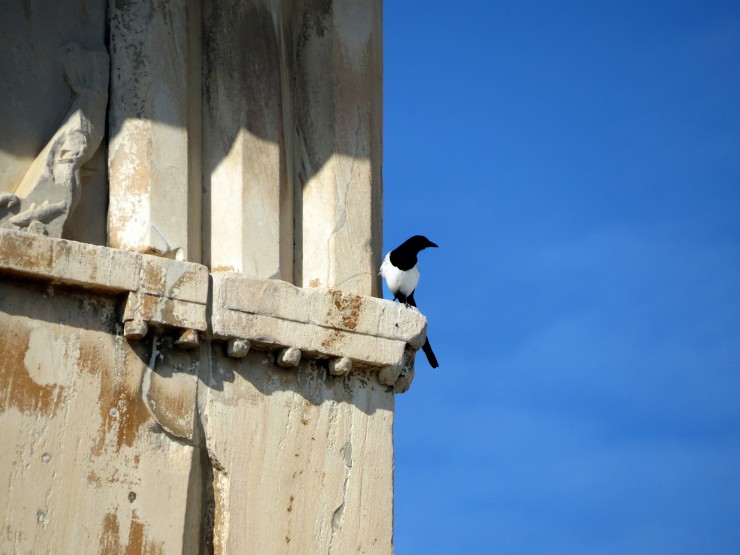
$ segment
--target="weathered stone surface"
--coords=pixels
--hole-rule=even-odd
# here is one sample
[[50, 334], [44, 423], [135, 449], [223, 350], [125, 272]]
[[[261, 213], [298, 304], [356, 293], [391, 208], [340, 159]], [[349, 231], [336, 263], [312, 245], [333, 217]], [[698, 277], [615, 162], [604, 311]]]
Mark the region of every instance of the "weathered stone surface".
[[227, 355], [231, 357], [237, 358], [241, 358], [245, 357], [248, 353], [251, 347], [251, 343], [247, 340], [241, 339], [230, 339], [227, 343]]
[[[418, 312], [368, 296], [380, 294], [378, 270], [382, 240], [382, 4], [360, 0], [274, 2], [267, 0], [132, 0], [128, 1], [74, 0], [44, 4], [13, 0], [2, 11], [0, 34], [13, 46], [0, 61], [0, 212], [35, 234], [0, 230], [0, 463], [1, 551], [24, 553], [392, 553], [394, 392], [407, 388], [413, 375], [413, 356], [424, 340], [426, 321]], [[77, 61], [85, 68], [86, 53], [110, 45], [110, 87], [91, 87], [109, 90], [107, 145], [90, 158], [100, 134], [101, 101], [94, 117], [58, 126], [67, 109], [87, 95], [67, 67], [68, 87], [55, 49], [70, 42], [80, 45]], [[18, 184], [49, 184], [49, 175], [70, 194], [26, 207]], [[81, 191], [80, 203], [64, 225], [63, 236], [104, 244], [107, 234], [109, 249], [56, 239], [60, 202], [72, 207]], [[208, 267], [199, 265], [201, 258], [215, 271], [231, 269], [257, 276], [215, 274], [210, 292]], [[68, 166], [59, 164], [68, 144], [74, 147]]]
[[162, 428], [170, 434], [189, 442], [193, 442], [196, 425], [196, 408], [197, 376], [201, 358], [190, 351], [183, 351], [177, 342], [168, 337], [157, 337], [153, 339], [152, 354], [150, 365], [144, 372], [142, 383], [142, 398], [152, 416]]
[[403, 364], [400, 369], [397, 367], [388, 367], [383, 369], [379, 374], [379, 379], [380, 383], [394, 388], [395, 393], [405, 393], [410, 387], [415, 375], [415, 368], [414, 368], [416, 352], [410, 349], [406, 349]]
[[194, 329], [185, 329], [180, 335], [175, 344], [179, 347], [183, 349], [194, 349], [200, 345], [200, 337], [198, 331]]
[[149, 329], [148, 324], [142, 320], [129, 320], [124, 322], [124, 337], [129, 340], [139, 340], [146, 336]]
[[268, 0], [229, 1], [203, 0], [204, 61], [204, 124], [203, 128], [205, 211], [204, 261], [215, 271], [231, 270], [248, 273], [263, 278], [293, 279], [294, 215], [292, 93], [292, 78], [290, 71], [292, 44], [290, 21], [291, 3]]
[[350, 358], [346, 357], [342, 357], [338, 358], [329, 360], [329, 371], [331, 375], [336, 376], [343, 376], [349, 373], [352, 369], [352, 362]]
[[189, 25], [190, 13], [198, 4], [185, 0], [133, 0], [110, 3], [111, 92], [109, 116], [110, 134], [108, 156], [110, 183], [110, 201], [108, 215], [109, 244], [115, 247], [193, 261], [200, 261], [200, 189], [198, 131], [200, 115], [189, 111], [191, 96], [199, 96], [200, 69], [199, 52], [191, 53], [192, 35], [199, 35], [199, 30]]
[[140, 257], [111, 249], [23, 232], [0, 229], [0, 272], [11, 272], [46, 281], [52, 281], [94, 289], [114, 291], [133, 291], [138, 287], [140, 262]]
[[340, 378], [330, 377], [324, 364], [303, 360], [297, 371], [286, 371], [273, 365], [271, 354], [253, 351], [245, 358], [238, 360], [224, 356], [221, 349], [213, 348], [211, 374], [201, 379], [211, 387], [199, 389], [199, 400], [211, 469], [207, 490], [215, 516], [212, 544], [215, 553], [291, 553], [353, 553], [392, 554], [393, 482], [393, 448], [392, 437], [394, 394], [378, 383], [375, 374], [352, 373]]
[[[208, 272], [206, 267], [196, 264], [165, 259], [157, 257], [15, 231], [0, 229], [0, 273], [11, 273], [88, 289], [120, 293], [129, 292], [123, 321], [152, 322], [168, 326], [204, 331], [206, 327], [206, 304], [208, 297]], [[134, 328], [138, 325], [128, 325], [127, 337], [138, 335]]]
[[[94, 72], [93, 68], [107, 66], [105, 50], [106, 0], [69, 0], [39, 4], [17, 0], [2, 2], [0, 35], [8, 46], [0, 58], [0, 220], [4, 215], [14, 218], [26, 212], [17, 222], [23, 226], [37, 227], [31, 215], [31, 204], [35, 202], [38, 216], [52, 217], [57, 209], [56, 220], [37, 224], [42, 226], [51, 225], [50, 234], [56, 235], [63, 223], [63, 237], [105, 245], [105, 209], [107, 201], [106, 171], [102, 149], [97, 149], [104, 130], [108, 71]], [[7, 211], [1, 195], [13, 193], [25, 200]], [[71, 216], [58, 211], [59, 203], [77, 205]], [[47, 209], [41, 209], [45, 200], [49, 202]]]
[[373, 335], [384, 338], [403, 341], [419, 349], [423, 343], [426, 332], [426, 319], [416, 310], [399, 303], [336, 290], [301, 288], [279, 280], [265, 280], [242, 274], [222, 272], [213, 274], [213, 285], [215, 308], [255, 315], [264, 315], [295, 322], [300, 322], [365, 335]]
[[29, 288], [27, 284], [10, 285], [0, 282], [0, 443], [0, 519], [3, 523], [3, 553], [180, 553], [197, 541], [198, 525], [187, 526], [189, 505], [199, 502], [189, 487], [192, 474], [198, 471], [199, 458], [193, 446], [171, 441], [160, 429], [141, 396], [142, 381], [147, 371], [148, 344], [130, 345], [116, 334], [116, 299], [88, 293]]
[[[104, 247], [92, 246], [88, 244], [64, 240], [56, 240], [39, 237], [37, 243], [48, 242], [51, 246], [50, 267], [46, 276], [63, 283], [87, 288], [117, 291], [134, 290], [138, 287], [139, 278], [135, 275], [139, 272], [141, 257], [133, 258], [127, 253]], [[36, 273], [37, 277], [44, 278], [44, 272]], [[4, 239], [0, 234], [0, 245]]]
[[279, 350], [276, 356], [276, 363], [283, 368], [293, 368], [298, 366], [300, 362], [302, 354], [300, 349], [293, 347], [290, 347]]
[[[300, 0], [293, 5], [293, 25], [298, 38], [295, 60], [295, 83], [296, 169], [301, 196], [301, 239], [296, 284], [306, 287], [329, 287], [366, 295], [381, 295], [378, 270], [381, 261], [382, 237], [382, 3], [362, 0], [338, 0], [318, 4], [308, 0]], [[327, 80], [328, 75], [342, 76]]]
[[213, 275], [213, 303], [211, 325], [212, 332], [216, 337], [248, 339], [254, 344], [272, 347], [296, 347], [310, 356], [329, 358], [346, 357], [362, 366], [393, 367], [396, 376], [400, 373], [407, 344], [417, 346], [424, 342], [427, 321], [419, 312], [388, 301], [325, 289], [302, 289], [277, 280], [262, 280], [236, 273], [218, 273]]
[[74, 91], [74, 99], [62, 121], [61, 125], [38, 156], [14, 191], [17, 202], [0, 206], [0, 227], [23, 229], [29, 228], [36, 232], [61, 237], [67, 220], [78, 204], [82, 194], [81, 167], [90, 160], [98, 148], [105, 131], [105, 117], [108, 87], [108, 55], [102, 45], [97, 49], [88, 50], [75, 43], [68, 43], [62, 47], [59, 54], [66, 81]]

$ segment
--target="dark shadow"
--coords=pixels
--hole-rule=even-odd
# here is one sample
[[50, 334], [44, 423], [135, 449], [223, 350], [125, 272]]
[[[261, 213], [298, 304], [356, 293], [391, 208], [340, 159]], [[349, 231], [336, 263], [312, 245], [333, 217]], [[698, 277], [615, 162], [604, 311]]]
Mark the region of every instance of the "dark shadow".
[[[12, 192], [29, 169], [32, 162], [41, 152], [60, 126], [74, 99], [73, 91], [65, 79], [60, 49], [65, 44], [76, 43], [87, 49], [100, 48], [105, 44], [107, 36], [106, 0], [82, 0], [45, 3], [18, 0], [4, 3], [0, 20], [0, 34], [9, 46], [0, 58], [0, 192]], [[83, 167], [81, 179], [82, 184], [77, 214], [102, 214], [95, 218], [70, 218], [63, 237], [93, 244], [105, 244], [107, 202], [105, 149], [101, 148]]]
[[[373, 413], [380, 407], [373, 404], [379, 397], [362, 394], [366, 389], [380, 393], [392, 393], [393, 389], [378, 383], [376, 370], [354, 370], [347, 375], [340, 377], [332, 376], [328, 370], [328, 360], [302, 359], [298, 368], [282, 368], [275, 362], [277, 351], [250, 351], [246, 357], [239, 359], [226, 356], [222, 342], [214, 341], [210, 347], [210, 368], [203, 367], [204, 374], [199, 377], [201, 385], [229, 395], [244, 390], [245, 385], [224, 389], [224, 382], [235, 384], [241, 381], [248, 382], [247, 390], [251, 388], [262, 396], [268, 397], [274, 393], [288, 391], [295, 393], [313, 406], [318, 406], [326, 402], [349, 403], [368, 415]], [[392, 410], [392, 402], [387, 408]]]
[[0, 280], [0, 312], [12, 316], [18, 316], [53, 324], [117, 335], [121, 334], [121, 319], [123, 298], [119, 295], [108, 295], [98, 292], [92, 293], [71, 287], [41, 282], [23, 277], [3, 274]]

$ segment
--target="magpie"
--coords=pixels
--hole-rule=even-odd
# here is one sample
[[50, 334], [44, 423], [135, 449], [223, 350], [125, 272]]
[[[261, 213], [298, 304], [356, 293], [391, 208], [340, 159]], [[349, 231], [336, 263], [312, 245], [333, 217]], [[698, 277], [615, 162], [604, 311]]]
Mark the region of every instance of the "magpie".
[[[416, 307], [416, 302], [414, 298], [414, 292], [420, 277], [417, 261], [418, 253], [426, 248], [439, 246], [422, 235], [415, 235], [387, 254], [380, 268], [380, 275], [384, 278], [387, 285], [394, 296], [394, 300]], [[426, 356], [430, 365], [435, 369], [439, 366], [438, 362], [427, 337], [422, 349]]]

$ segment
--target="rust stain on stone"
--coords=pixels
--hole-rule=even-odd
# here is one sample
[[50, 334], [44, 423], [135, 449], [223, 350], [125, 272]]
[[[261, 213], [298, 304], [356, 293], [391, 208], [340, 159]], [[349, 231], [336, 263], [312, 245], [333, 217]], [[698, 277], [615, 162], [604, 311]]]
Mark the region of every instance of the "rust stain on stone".
[[107, 513], [103, 519], [103, 525], [99, 545], [101, 555], [118, 555], [121, 553], [120, 534], [120, 529], [117, 516], [113, 513]]
[[233, 266], [229, 265], [216, 265], [211, 267], [211, 271], [212, 273], [221, 272], [235, 272], [239, 271]]
[[36, 271], [47, 271], [50, 264], [51, 254], [50, 250], [36, 248], [38, 241], [36, 236], [23, 234], [10, 236], [0, 244], [0, 264], [14, 267], [19, 261], [23, 261], [22, 266], [26, 269]]
[[166, 286], [166, 268], [157, 264], [148, 259], [144, 259], [141, 269], [140, 280], [140, 286], [143, 291], [150, 294], [164, 294]]
[[331, 350], [340, 339], [342, 335], [340, 330], [347, 330], [351, 331], [356, 330], [364, 303], [364, 299], [360, 296], [344, 292], [334, 289], [330, 289], [331, 303], [326, 315], [326, 320], [329, 325], [334, 326], [339, 329], [333, 329], [325, 339], [321, 341], [321, 346], [327, 350]]
[[364, 301], [361, 296], [345, 293], [339, 290], [330, 289], [329, 293], [332, 299], [332, 304], [335, 310], [330, 310], [327, 316], [330, 321], [336, 321], [336, 316], [339, 315], [339, 325], [343, 328], [350, 330], [355, 330], [357, 326]]
[[125, 553], [128, 555], [140, 555], [144, 553], [144, 528], [143, 523], [132, 519], [130, 526], [129, 535], [129, 539]]
[[81, 338], [77, 367], [81, 370], [91, 375], [97, 375], [104, 363], [105, 359], [105, 354], [103, 346], [97, 341], [93, 342], [89, 341], [84, 341], [84, 338]]
[[54, 414], [60, 405], [65, 387], [58, 384], [41, 385], [35, 382], [29, 374], [24, 361], [29, 345], [30, 331], [27, 327], [15, 324], [11, 327], [10, 321], [0, 327], [0, 343], [3, 347], [3, 353], [0, 357], [0, 413], [12, 407], [26, 415], [40, 415], [49, 416]]
[[106, 439], [112, 434], [115, 439], [115, 451], [118, 452], [124, 445], [131, 447], [141, 426], [151, 419], [141, 395], [140, 386], [142, 374], [144, 370], [144, 364], [134, 352], [124, 347], [122, 370], [115, 363], [111, 365], [103, 358], [100, 370], [100, 385], [98, 399], [98, 405], [101, 421], [96, 444], [93, 448], [93, 454], [101, 455], [106, 446]]
[[329, 336], [322, 340], [320, 344], [324, 349], [329, 350], [337, 341], [340, 337], [342, 333], [338, 330], [334, 329], [330, 332]]
[[101, 555], [162, 555], [164, 551], [163, 545], [154, 543], [148, 540], [145, 535], [145, 526], [137, 517], [136, 511], [133, 512], [126, 545], [122, 545], [120, 535], [120, 527], [117, 515], [114, 513], [109, 513], [104, 516], [103, 523], [103, 529], [101, 534], [99, 547]]

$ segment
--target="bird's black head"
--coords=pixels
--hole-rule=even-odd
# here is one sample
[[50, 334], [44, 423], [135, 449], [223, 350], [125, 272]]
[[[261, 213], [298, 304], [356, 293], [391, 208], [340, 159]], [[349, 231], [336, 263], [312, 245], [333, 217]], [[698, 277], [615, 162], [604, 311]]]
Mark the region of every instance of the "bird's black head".
[[419, 252], [429, 247], [439, 247], [425, 237], [420, 235], [416, 235], [407, 240], [390, 253], [390, 259], [392, 264], [398, 268], [405, 271], [411, 269], [417, 262], [417, 256]]
[[434, 243], [424, 236], [420, 235], [415, 235], [403, 243], [399, 248], [400, 249], [402, 248], [411, 252], [417, 253], [427, 248], [432, 247], [438, 247], [438, 245]]

